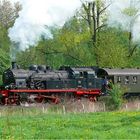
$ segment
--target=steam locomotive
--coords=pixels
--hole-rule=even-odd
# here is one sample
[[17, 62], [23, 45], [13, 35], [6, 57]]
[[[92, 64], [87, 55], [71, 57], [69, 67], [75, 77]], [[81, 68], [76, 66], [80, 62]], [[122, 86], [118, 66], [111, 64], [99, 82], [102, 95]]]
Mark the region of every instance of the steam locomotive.
[[102, 85], [102, 78], [98, 78], [96, 75], [96, 67], [67, 67], [63, 66], [58, 70], [54, 70], [47, 66], [41, 66], [33, 65], [28, 68], [30, 69], [25, 70], [18, 67], [18, 66], [14, 61], [12, 64], [12, 68], [6, 70], [3, 74], [3, 88], [1, 88], [0, 93], [2, 97], [2, 101], [0, 101], [4, 104], [20, 104], [20, 102], [25, 101], [25, 100], [29, 102], [36, 101], [36, 102], [51, 101], [56, 103], [60, 102], [61, 98], [63, 98], [67, 95], [69, 98], [71, 97], [79, 99], [79, 98], [83, 97], [88, 98], [93, 101], [96, 100], [97, 96], [101, 95]]

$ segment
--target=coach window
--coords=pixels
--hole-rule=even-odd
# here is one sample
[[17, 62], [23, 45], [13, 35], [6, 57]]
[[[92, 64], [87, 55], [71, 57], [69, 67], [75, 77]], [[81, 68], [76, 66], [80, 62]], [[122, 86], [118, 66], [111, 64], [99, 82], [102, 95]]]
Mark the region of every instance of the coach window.
[[117, 78], [117, 83], [121, 83], [121, 77], [119, 75]]
[[125, 79], [125, 84], [129, 84], [129, 76], [126, 76]]
[[79, 84], [81, 84], [83, 82], [79, 80], [78, 83]]
[[137, 84], [137, 76], [133, 76], [133, 84]]

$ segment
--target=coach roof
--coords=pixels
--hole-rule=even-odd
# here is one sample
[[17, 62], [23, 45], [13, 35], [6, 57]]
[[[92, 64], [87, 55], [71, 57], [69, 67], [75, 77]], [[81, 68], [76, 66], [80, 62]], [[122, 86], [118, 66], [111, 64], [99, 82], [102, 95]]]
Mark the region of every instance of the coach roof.
[[133, 69], [135, 68], [124, 68], [120, 69], [118, 68], [114, 69], [108, 68], [101, 68], [103, 69], [99, 69], [98, 72], [99, 73], [105, 72], [107, 75], [140, 75], [140, 69], [139, 68]]

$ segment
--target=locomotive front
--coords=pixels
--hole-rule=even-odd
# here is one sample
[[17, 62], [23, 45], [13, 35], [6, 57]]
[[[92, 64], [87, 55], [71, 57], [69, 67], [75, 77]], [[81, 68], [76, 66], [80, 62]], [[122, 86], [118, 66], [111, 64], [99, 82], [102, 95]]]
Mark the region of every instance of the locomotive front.
[[29, 77], [33, 72], [28, 70], [24, 70], [19, 68], [18, 67], [15, 62], [12, 62], [12, 68], [10, 68], [4, 71], [2, 78], [3, 76], [3, 86], [8, 89], [20, 89], [27, 88], [27, 81]]

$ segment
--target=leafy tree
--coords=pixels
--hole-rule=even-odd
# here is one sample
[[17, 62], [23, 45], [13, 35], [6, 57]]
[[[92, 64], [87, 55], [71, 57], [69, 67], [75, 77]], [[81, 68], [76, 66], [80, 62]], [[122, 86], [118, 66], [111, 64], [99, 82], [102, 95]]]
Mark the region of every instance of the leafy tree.
[[0, 3], [0, 23], [3, 27], [7, 29], [11, 26], [12, 26], [14, 22], [18, 16], [18, 13], [21, 9], [21, 4], [20, 6], [19, 2], [15, 3], [13, 7], [12, 3], [8, 0], [2, 0]]
[[[103, 67], [113, 67], [111, 68], [118, 67], [124, 67], [128, 65], [129, 61], [127, 58], [127, 50], [124, 45], [124, 43], [120, 40], [122, 40], [121, 36], [118, 36], [118, 35], [124, 33], [122, 31], [120, 34], [120, 31], [114, 30], [110, 28], [110, 29], [102, 31], [102, 33], [100, 35], [100, 44], [97, 49], [96, 52], [98, 53], [99, 59], [99, 65]], [[122, 38], [125, 35], [123, 34]]]
[[133, 67], [137, 68], [140, 67], [140, 48], [138, 47], [133, 54], [134, 55], [129, 58], [130, 62], [128, 66], [129, 67], [135, 68]]
[[[18, 54], [18, 60], [23, 63], [24, 62], [26, 62], [23, 64], [25, 67], [25, 63], [28, 64], [27, 63], [24, 57], [27, 56], [28, 59], [33, 63], [43, 62], [45, 63], [46, 61], [46, 65], [50, 65], [57, 68], [62, 65], [74, 65], [72, 66], [79, 65], [91, 65], [95, 64], [94, 58], [95, 59], [93, 54], [91, 54], [91, 49], [89, 43], [90, 36], [89, 32], [87, 28], [84, 20], [78, 19], [76, 17], [72, 17], [70, 21], [66, 23], [64, 27], [61, 29], [57, 29], [53, 28], [52, 31], [53, 35], [53, 39], [47, 39], [49, 40], [42, 39], [38, 45], [38, 46], [35, 47], [36, 52], [36, 56], [32, 54], [34, 54], [34, 49], [31, 48], [27, 50], [23, 53], [25, 53], [23, 56], [21, 52], [19, 56]], [[32, 59], [31, 61], [31, 57], [36, 59]], [[41, 61], [36, 61], [37, 59], [40, 60]], [[21, 60], [24, 59], [23, 61]], [[40, 57], [41, 55], [41, 59]]]
[[0, 76], [4, 70], [9, 67], [10, 61], [10, 55], [9, 54], [10, 50], [9, 45], [10, 47], [10, 42], [8, 37], [7, 36], [7, 31], [4, 27], [0, 26]]
[[18, 53], [17, 54], [16, 58], [17, 56], [17, 63], [23, 68], [28, 68], [28, 66], [32, 65], [30, 64], [35, 64], [42, 65], [46, 64], [46, 61], [44, 57], [46, 57], [39, 52], [37, 47], [33, 47], [31, 48], [24, 50], [26, 51], [21, 51]]
[[10, 47], [10, 41], [8, 37], [7, 29], [0, 25], [0, 47], [3, 51], [8, 52], [10, 51], [9, 45]]
[[9, 67], [9, 61], [10, 63], [9, 59], [10, 61], [9, 56], [5, 51], [3, 51], [0, 47], [0, 53], [1, 51], [0, 56], [0, 75], [1, 75], [3, 71]]
[[[136, 8], [136, 6], [138, 3], [138, 1], [135, 2], [131, 0], [130, 3], [130, 7], [124, 9], [122, 12], [126, 17], [129, 21], [129, 28], [128, 26], [129, 30], [128, 28], [129, 32], [128, 36], [129, 42], [129, 46], [128, 44], [129, 52], [129, 56], [130, 58], [133, 54], [137, 46], [137, 44], [133, 44], [132, 40], [133, 38], [132, 37], [133, 35], [132, 34], [134, 26], [136, 21], [139, 16], [139, 9]], [[139, 2], [140, 4], [140, 1]]]
[[92, 51], [90, 39], [90, 33], [87, 27], [85, 20], [74, 17], [68, 22], [67, 22], [60, 32], [57, 38], [58, 38], [58, 41], [62, 44], [60, 49], [58, 49], [62, 51], [60, 52], [63, 52], [64, 60], [64, 64], [67, 65], [89, 65], [95, 65], [95, 58], [93, 53], [92, 55]]
[[[91, 46], [93, 46], [96, 50], [98, 47], [100, 42], [98, 41], [99, 37], [99, 32], [100, 32], [102, 28], [106, 26], [105, 22], [106, 16], [106, 10], [110, 5], [105, 6], [105, 1], [103, 0], [95, 0], [95, 1], [84, 3], [83, 4], [83, 8], [85, 12], [84, 13], [86, 14], [82, 14], [83, 19], [85, 19], [87, 21], [91, 37], [91, 42], [92, 42]], [[95, 50], [94, 54], [95, 52], [96, 64], [98, 65], [99, 61], [98, 63], [98, 55]]]
[[9, 67], [10, 63], [10, 45], [11, 47], [10, 41], [8, 37], [8, 28], [13, 25], [13, 24], [15, 20], [18, 15], [19, 9], [20, 11], [20, 7], [19, 3], [17, 3], [13, 6], [10, 1], [6, 0], [2, 0], [0, 3], [0, 74], [2, 74], [2, 73], [5, 69]]

